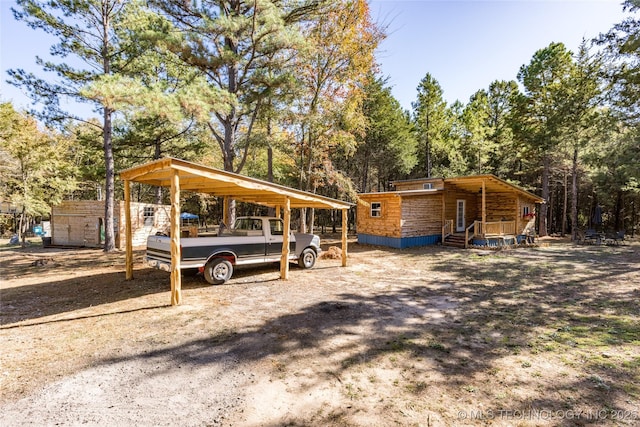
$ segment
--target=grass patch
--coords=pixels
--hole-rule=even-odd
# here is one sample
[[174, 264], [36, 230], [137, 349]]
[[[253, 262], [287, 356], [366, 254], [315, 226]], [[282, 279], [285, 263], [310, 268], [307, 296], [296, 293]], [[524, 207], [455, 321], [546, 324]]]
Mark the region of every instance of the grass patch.
[[566, 325], [557, 329], [557, 331], [549, 335], [550, 339], [557, 343], [579, 348], [588, 348], [613, 346], [625, 344], [640, 345], [640, 322], [618, 316], [615, 318], [610, 318], [603, 322], [602, 318], [583, 317], [576, 319], [579, 324], [575, 325]]

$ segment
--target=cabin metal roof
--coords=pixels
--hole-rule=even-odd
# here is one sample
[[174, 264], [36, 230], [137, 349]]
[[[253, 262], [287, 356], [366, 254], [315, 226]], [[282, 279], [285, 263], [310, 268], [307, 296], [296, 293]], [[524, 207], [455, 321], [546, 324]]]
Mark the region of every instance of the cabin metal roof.
[[[530, 199], [535, 203], [545, 203], [544, 199], [534, 194], [491, 174], [478, 175], [444, 178], [428, 178], [405, 180], [394, 181], [393, 184], [400, 183], [422, 183], [438, 181], [443, 181], [445, 185], [450, 184], [469, 192], [480, 192], [484, 181], [485, 189], [486, 193], [507, 192], [515, 192], [526, 198]], [[412, 190], [400, 190], [396, 193], [404, 194], [407, 191], [414, 191]]]

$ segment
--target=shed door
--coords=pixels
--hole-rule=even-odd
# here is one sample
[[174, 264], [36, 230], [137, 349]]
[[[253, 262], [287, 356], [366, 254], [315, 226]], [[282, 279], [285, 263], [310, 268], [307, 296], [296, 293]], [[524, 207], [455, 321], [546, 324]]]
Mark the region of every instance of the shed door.
[[465, 223], [466, 225], [465, 216], [465, 200], [460, 199], [462, 200], [457, 200], [456, 224], [456, 231], [458, 232], [465, 231]]

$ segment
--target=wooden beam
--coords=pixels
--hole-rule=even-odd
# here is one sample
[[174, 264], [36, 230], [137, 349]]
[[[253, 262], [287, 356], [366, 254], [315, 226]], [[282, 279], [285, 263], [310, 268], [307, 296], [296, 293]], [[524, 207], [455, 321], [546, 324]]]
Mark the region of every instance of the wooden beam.
[[281, 211], [281, 207], [280, 205], [276, 205], [275, 208], [275, 215], [277, 218], [281, 218], [282, 216]]
[[347, 235], [348, 231], [348, 209], [342, 209], [342, 267], [347, 267], [348, 245]]
[[441, 235], [442, 244], [444, 244], [445, 236], [445, 226], [446, 220], [445, 199], [445, 193], [443, 190], [442, 195], [442, 202], [441, 200], [442, 206], [441, 212], [442, 222], [441, 220], [442, 226], [442, 237]]
[[172, 163], [172, 159], [160, 159], [146, 164], [124, 170], [125, 171], [120, 172], [120, 175], [123, 180], [127, 180], [140, 182], [145, 175], [153, 172], [170, 168]]
[[285, 200], [283, 208], [284, 210], [284, 220], [283, 241], [282, 248], [281, 265], [280, 272], [282, 280], [288, 280], [289, 268], [289, 244], [291, 211], [289, 198], [287, 197]]
[[520, 225], [521, 211], [520, 198], [518, 194], [515, 195], [516, 201], [516, 207], [515, 228], [515, 233], [518, 234], [520, 233]]
[[229, 219], [229, 203], [230, 197], [226, 195], [223, 199], [223, 216], [222, 221], [225, 225], [226, 227], [230, 229], [233, 225], [228, 223]]
[[171, 218], [171, 291], [171, 306], [180, 305], [182, 301], [181, 293], [180, 250], [180, 237], [181, 232], [180, 225], [180, 180], [178, 171], [174, 170], [172, 175], [170, 196], [171, 202], [171, 210], [170, 214]]
[[132, 239], [131, 205], [130, 196], [130, 180], [124, 180], [124, 199], [125, 207], [124, 205], [125, 215], [125, 238], [126, 260], [125, 258], [126, 271], [125, 280], [133, 280], [133, 262]]
[[482, 230], [483, 234], [485, 233], [486, 215], [486, 190], [485, 181], [483, 178], [482, 183], [482, 210], [481, 214], [482, 222]]

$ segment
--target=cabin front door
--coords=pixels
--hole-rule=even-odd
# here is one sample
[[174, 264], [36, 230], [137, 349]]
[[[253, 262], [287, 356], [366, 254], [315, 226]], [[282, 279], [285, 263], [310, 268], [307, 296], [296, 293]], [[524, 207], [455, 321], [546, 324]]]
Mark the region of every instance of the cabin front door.
[[466, 224], [465, 217], [465, 204], [466, 204], [465, 200], [461, 199], [457, 200], [456, 223], [456, 231], [459, 232], [465, 231], [466, 226], [464, 225]]

